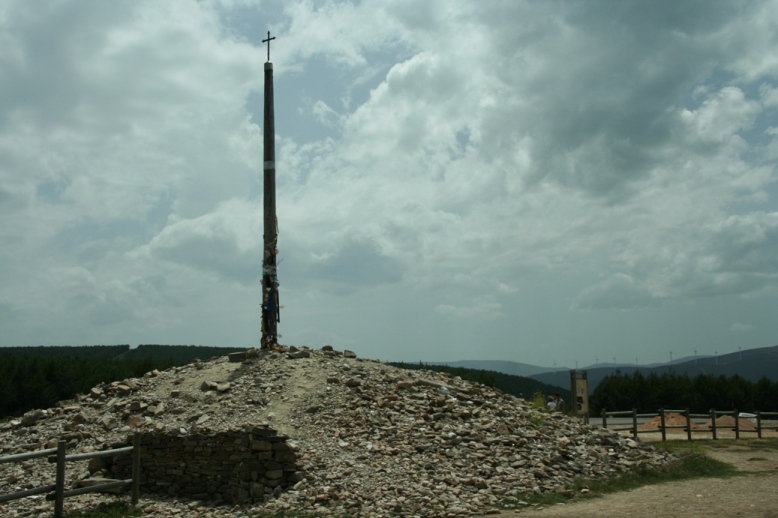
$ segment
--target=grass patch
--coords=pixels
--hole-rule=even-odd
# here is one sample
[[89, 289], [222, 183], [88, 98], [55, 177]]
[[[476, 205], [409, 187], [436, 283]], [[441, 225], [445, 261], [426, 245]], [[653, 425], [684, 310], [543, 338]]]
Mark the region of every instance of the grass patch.
[[[144, 516], [142, 510], [131, 506], [128, 502], [120, 501], [106, 503], [102, 503], [92, 510], [75, 512], [65, 513], [65, 518], [115, 518], [138, 517]], [[292, 512], [280, 512], [268, 514], [263, 511], [256, 511], [246, 510], [248, 516], [256, 518], [299, 518], [304, 515]], [[214, 511], [222, 509], [214, 508]], [[186, 516], [185, 512], [180, 516]]]
[[741, 440], [735, 442], [738, 444], [752, 450], [773, 450], [778, 451], [778, 439], [774, 438], [764, 438], [760, 439], [755, 439]]
[[719, 439], [717, 440], [713, 440], [707, 441], [706, 448], [709, 449], [728, 449], [732, 447], [735, 439]]
[[[661, 468], [642, 468], [619, 475], [606, 478], [586, 479], [582, 478], [575, 481], [574, 486], [564, 493], [550, 493], [528, 494], [519, 500], [509, 499], [505, 501], [506, 507], [519, 508], [529, 506], [550, 505], [578, 500], [595, 498], [605, 494], [631, 490], [642, 486], [705, 477], [723, 478], [738, 475], [734, 466], [714, 459], [705, 454], [702, 447], [693, 442], [669, 442], [661, 445], [678, 456], [678, 461], [669, 466]], [[588, 489], [588, 493], [582, 493], [583, 489]]]
[[736, 447], [741, 449], [760, 450], [774, 450], [778, 451], [778, 438], [749, 438], [745, 439], [719, 439], [715, 441], [709, 440], [705, 441], [705, 448], [712, 449], [730, 449]]
[[141, 510], [130, 505], [129, 503], [121, 501], [115, 501], [115, 502], [99, 504], [96, 508], [88, 511], [82, 511], [70, 513], [65, 513], [66, 518], [117, 518], [141, 516], [143, 515]]

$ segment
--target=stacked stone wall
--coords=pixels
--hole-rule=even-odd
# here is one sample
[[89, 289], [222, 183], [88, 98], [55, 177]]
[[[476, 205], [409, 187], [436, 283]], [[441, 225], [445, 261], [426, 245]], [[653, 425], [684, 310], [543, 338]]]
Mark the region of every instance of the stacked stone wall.
[[[284, 437], [265, 425], [249, 425], [245, 427], [216, 432], [198, 431], [182, 435], [179, 431], [143, 432], [141, 440], [141, 491], [207, 501], [230, 503], [261, 502], [274, 493], [278, 493], [304, 479], [295, 451]], [[116, 459], [114, 469], [118, 478], [131, 478], [131, 458], [126, 455]]]

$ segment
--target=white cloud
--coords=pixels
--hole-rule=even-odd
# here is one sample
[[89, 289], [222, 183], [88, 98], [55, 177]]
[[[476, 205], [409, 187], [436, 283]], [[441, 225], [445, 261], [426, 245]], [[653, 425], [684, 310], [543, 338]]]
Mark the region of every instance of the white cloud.
[[583, 290], [576, 301], [576, 306], [587, 309], [617, 309], [621, 310], [655, 304], [654, 296], [646, 286], [627, 275], [619, 273], [611, 276], [602, 282], [596, 285]]
[[735, 322], [730, 326], [730, 330], [738, 332], [747, 332], [752, 331], [754, 330], [754, 326], [750, 324], [744, 324], [739, 322]]
[[181, 220], [169, 225], [150, 241], [147, 252], [155, 258], [185, 266], [229, 280], [244, 284], [256, 286], [261, 275], [262, 231], [261, 224], [262, 206], [234, 200], [219, 207], [212, 213], [191, 220]]
[[391, 44], [390, 38], [393, 31], [393, 19], [384, 15], [382, 5], [362, 3], [328, 2], [321, 4], [304, 1], [285, 4], [285, 13], [289, 20], [286, 39], [288, 47], [280, 46], [279, 54], [281, 59], [298, 60], [304, 61], [322, 56], [337, 66], [354, 67], [367, 65], [366, 52]]
[[489, 320], [506, 316], [501, 311], [501, 305], [495, 302], [486, 300], [480, 300], [475, 305], [463, 307], [446, 304], [440, 304], [435, 307], [435, 311], [444, 315], [449, 315], [458, 318], [469, 318]]
[[687, 110], [682, 113], [682, 117], [692, 128], [692, 138], [698, 139], [704, 143], [726, 144], [733, 138], [741, 139], [737, 136], [740, 131], [751, 126], [760, 108], [758, 102], [747, 100], [741, 90], [735, 87], [725, 87], [720, 91], [714, 93], [707, 98], [698, 109], [693, 112]]
[[773, 88], [766, 84], [760, 85], [760, 95], [763, 103], [765, 107], [778, 107], [778, 88]]
[[338, 113], [325, 103], [320, 100], [314, 103], [313, 106], [312, 111], [318, 121], [319, 122], [324, 125], [335, 128], [340, 128], [340, 119]]
[[509, 284], [503, 283], [499, 283], [497, 287], [497, 289], [499, 293], [510, 294], [516, 293], [518, 292], [518, 288]]

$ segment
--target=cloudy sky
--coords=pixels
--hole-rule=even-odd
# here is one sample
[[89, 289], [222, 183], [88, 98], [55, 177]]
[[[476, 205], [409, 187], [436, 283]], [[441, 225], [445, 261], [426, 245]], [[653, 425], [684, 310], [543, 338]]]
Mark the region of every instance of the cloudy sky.
[[262, 226], [263, 39], [270, 29], [275, 77], [281, 343], [354, 350], [359, 356], [396, 361], [508, 360], [556, 367], [608, 362], [662, 362], [683, 357], [778, 345], [778, 1], [540, 1], [380, 0], [341, 2], [240, 0], [90, 1], [2, 0], [0, 10], [0, 345], [195, 344], [237, 348], [259, 346]]

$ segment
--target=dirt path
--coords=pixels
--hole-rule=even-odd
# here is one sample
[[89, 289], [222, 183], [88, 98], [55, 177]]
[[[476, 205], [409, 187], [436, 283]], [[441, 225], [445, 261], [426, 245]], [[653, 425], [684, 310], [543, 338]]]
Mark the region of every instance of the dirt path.
[[268, 403], [267, 410], [272, 422], [273, 427], [281, 433], [292, 437], [296, 436], [294, 419], [292, 415], [293, 410], [298, 406], [299, 402], [318, 390], [328, 390], [326, 382], [327, 375], [325, 370], [319, 368], [315, 365], [302, 364], [296, 368], [286, 370], [276, 383], [282, 388], [284, 396], [280, 398], [274, 398]]
[[532, 508], [516, 513], [504, 513], [500, 516], [579, 517], [627, 516], [637, 518], [662, 516], [705, 517], [713, 516], [778, 518], [778, 450], [753, 448], [748, 446], [746, 441], [736, 443], [728, 441], [724, 442], [700, 441], [701, 446], [707, 454], [716, 459], [734, 465], [743, 475], [726, 478], [714, 478], [700, 479], [642, 487], [631, 491], [608, 495], [591, 500], [555, 505], [544, 508]]
[[593, 500], [571, 504], [562, 504], [539, 510], [529, 510], [515, 514], [525, 516], [529, 514], [544, 517], [585, 517], [628, 516], [632, 518], [638, 518], [662, 516], [673, 517], [677, 516], [701, 518], [715, 516], [742, 517], [778, 517], [778, 477], [774, 476], [751, 476], [722, 479], [700, 479], [682, 482], [643, 487], [632, 491], [609, 495]]

